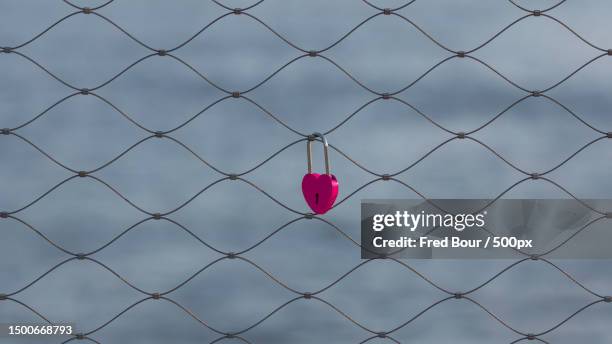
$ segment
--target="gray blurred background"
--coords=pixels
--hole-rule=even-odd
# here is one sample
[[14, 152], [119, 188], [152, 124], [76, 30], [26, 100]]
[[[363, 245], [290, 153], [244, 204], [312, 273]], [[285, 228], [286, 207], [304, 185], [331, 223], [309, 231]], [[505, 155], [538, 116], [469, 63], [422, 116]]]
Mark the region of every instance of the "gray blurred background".
[[[96, 169], [148, 135], [96, 97], [76, 96], [17, 132], [69, 167], [79, 170]], [[320, 58], [305, 58], [288, 67], [248, 95], [293, 128], [305, 133], [330, 130], [374, 96], [358, 86], [330, 63]], [[394, 16], [378, 16], [325, 54], [369, 87], [382, 93], [401, 89], [448, 55], [408, 23]], [[104, 186], [86, 177], [68, 182], [16, 216], [33, 225], [53, 241], [73, 252], [87, 252], [106, 244], [126, 228], [146, 217]], [[251, 18], [232, 15], [224, 18], [175, 53], [211, 80], [228, 90], [247, 90], [300, 54]], [[93, 88], [149, 52], [101, 18], [79, 14], [68, 19], [20, 50], [71, 85]], [[224, 95], [174, 59], [155, 56], [139, 64], [97, 92], [146, 127], [156, 131], [172, 129]], [[136, 204], [149, 212], [164, 212], [176, 207], [221, 176], [174, 142], [166, 139], [147, 141], [95, 174]], [[220, 103], [172, 135], [219, 169], [237, 173], [251, 168], [299, 137], [246, 101], [230, 99]], [[377, 101], [328, 136], [330, 143], [378, 174], [399, 171], [451, 136], [397, 101]], [[446, 127], [458, 131], [475, 129], [525, 94], [471, 59], [452, 59], [398, 96]], [[541, 97], [526, 100], [474, 135], [526, 171], [547, 171], [599, 135], [553, 103]], [[600, 53], [547, 17], [530, 17], [473, 54], [527, 89], [546, 89]], [[220, 256], [168, 221], [148, 221], [93, 256], [141, 289], [152, 292], [171, 289]], [[224, 260], [168, 295], [215, 328], [229, 332], [249, 327], [295, 296], [241, 260]], [[595, 298], [544, 262], [526, 262], [510, 270], [471, 296], [513, 327], [526, 333], [548, 330]], [[292, 288], [306, 292], [321, 289], [361, 262], [359, 249], [322, 221], [299, 220], [245, 255]], [[143, 296], [91, 261], [71, 261], [14, 297], [56, 322], [75, 322], [84, 332], [100, 326]], [[220, 250], [239, 251], [256, 243], [278, 227], [297, 217], [243, 182], [226, 181], [211, 187], [171, 217]], [[396, 327], [446, 295], [391, 260], [368, 263], [319, 296], [366, 326], [381, 332]], [[430, 198], [494, 198], [523, 176], [475, 142], [455, 140], [397, 177]], [[249, 11], [295, 44], [309, 50], [328, 46], [377, 10], [357, 0], [266, 1]], [[417, 1], [399, 12], [451, 49], [466, 50], [476, 47], [524, 13], [507, 1]], [[209, 1], [172, 1], [118, 0], [98, 11], [151, 47], [169, 49], [186, 40], [226, 10]], [[253, 343], [357, 343], [372, 336], [321, 302], [298, 300], [243, 335]], [[510, 343], [519, 337], [476, 306], [460, 299], [442, 303], [393, 334], [402, 343]], [[153, 300], [140, 304], [92, 336], [101, 343], [208, 343], [219, 337], [168, 302]], [[72, 91], [17, 54], [0, 54], [0, 127], [15, 127], [29, 120]], [[21, 208], [71, 174], [15, 136], [0, 136], [0, 210]], [[68, 256], [15, 220], [0, 220], [0, 292], [8, 293], [22, 288]], [[612, 131], [612, 59], [604, 56], [549, 93], [597, 129]], [[583, 151], [549, 176], [580, 198], [611, 198], [611, 144], [604, 139]], [[24, 43], [74, 9], [59, 1], [0, 1], [0, 47]], [[299, 186], [306, 169], [305, 142], [286, 150], [245, 177], [291, 208], [307, 212]], [[408, 264], [448, 290], [468, 290], [486, 281], [513, 261], [408, 260]], [[612, 48], [612, 3], [604, 0], [569, 1], [550, 12], [596, 46]], [[542, 338], [551, 343], [610, 343], [611, 307], [602, 303], [588, 309]], [[360, 198], [414, 198], [418, 195], [396, 183], [379, 181], [367, 187], [323, 217], [359, 240]], [[587, 287], [601, 294], [612, 294], [612, 266], [609, 261], [564, 261], [557, 263]], [[340, 200], [374, 178], [334, 151], [330, 152], [332, 171], [340, 181]], [[536, 180], [521, 184], [504, 196], [510, 198], [567, 198], [566, 194], [551, 184]], [[37, 316], [15, 302], [1, 302], [0, 322], [38, 322]], [[27, 340], [0, 338], [1, 343], [56, 343], [59, 338]], [[516, 1], [527, 8], [547, 8], [557, 1]], [[404, 1], [373, 0], [379, 7], [396, 7]], [[225, 1], [227, 7], [245, 7], [254, 1]], [[77, 5], [95, 7], [103, 2], [75, 1]], [[323, 169], [317, 145], [315, 167]], [[370, 343], [390, 343], [385, 338]]]

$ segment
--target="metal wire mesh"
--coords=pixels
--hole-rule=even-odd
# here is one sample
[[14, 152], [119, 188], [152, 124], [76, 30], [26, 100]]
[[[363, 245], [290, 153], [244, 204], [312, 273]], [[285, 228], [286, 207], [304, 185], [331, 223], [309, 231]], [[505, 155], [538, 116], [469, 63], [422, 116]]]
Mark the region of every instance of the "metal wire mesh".
[[[546, 255], [559, 248], [594, 223], [612, 218], [611, 209], [595, 209], [548, 176], [595, 143], [612, 138], [612, 132], [595, 127], [548, 93], [597, 60], [612, 56], [612, 49], [598, 46], [584, 38], [565, 23], [552, 15], [552, 11], [567, 1], [563, 0], [548, 8], [537, 10], [528, 9], [511, 0], [512, 4], [525, 13], [482, 43], [465, 51], [456, 51], [444, 45], [401, 12], [417, 0], [413, 0], [395, 8], [381, 8], [366, 0], [362, 0], [362, 5], [370, 6], [372, 14], [328, 46], [313, 50], [299, 46], [249, 11], [265, 2], [261, 0], [245, 8], [232, 8], [215, 0], [211, 0], [227, 12], [208, 23], [191, 37], [166, 50], [154, 48], [99, 11], [113, 2], [112, 0], [92, 8], [78, 6], [68, 0], [64, 0], [73, 10], [30, 39], [20, 44], [1, 48], [1, 53], [17, 55], [73, 91], [28, 120], [15, 127], [2, 129], [1, 134], [18, 138], [70, 174], [65, 179], [21, 207], [0, 212], [0, 219], [18, 222], [67, 255], [66, 259], [18, 289], [0, 294], [0, 301], [18, 303], [46, 322], [53, 323], [33, 306], [20, 301], [19, 295], [62, 266], [77, 260], [86, 260], [98, 265], [144, 296], [104, 323], [80, 333], [65, 341], [84, 340], [97, 343], [96, 332], [119, 320], [122, 315], [144, 302], [163, 300], [176, 306], [205, 327], [219, 335], [212, 343], [228, 340], [238, 340], [249, 344], [248, 333], [282, 309], [301, 299], [313, 300], [328, 306], [364, 332], [363, 343], [381, 339], [401, 343], [393, 335], [430, 310], [449, 300], [458, 299], [475, 305], [500, 324], [515, 333], [517, 337], [512, 343], [530, 340], [547, 343], [542, 337], [566, 324], [569, 320], [596, 304], [612, 302], [612, 297], [595, 292], [568, 273], [558, 264], [546, 259]], [[416, 166], [433, 153], [456, 140], [470, 140], [483, 147], [511, 168], [524, 176], [492, 199], [493, 203], [519, 185], [534, 180], [547, 182], [599, 215], [554, 249], [517, 260], [484, 282], [466, 291], [458, 292], [439, 285], [404, 261], [387, 256], [365, 260], [341, 275], [334, 281], [318, 290], [307, 292], [292, 287], [244, 255], [255, 249], [293, 223], [306, 219], [320, 221], [330, 226], [359, 249], [361, 244], [330, 220], [292, 208], [247, 178], [253, 171], [266, 168], [267, 163], [292, 146], [318, 138], [292, 127], [250, 96], [251, 92], [263, 86], [285, 68], [306, 58], [317, 58], [326, 61], [374, 97], [352, 112], [337, 125], [321, 133], [329, 134], [339, 129], [353, 117], [371, 104], [381, 101], [396, 101], [410, 108], [432, 124], [451, 135], [414, 162], [402, 169], [385, 173], [376, 172], [351, 157], [339, 147], [330, 144], [331, 148], [354, 165], [372, 176], [371, 181], [350, 192], [336, 203], [337, 207], [370, 185], [380, 182], [393, 182], [410, 190], [427, 201], [429, 196], [396, 177]], [[20, 133], [21, 129], [38, 120], [55, 107], [77, 96], [95, 97], [109, 105], [117, 112], [148, 135], [107, 162], [85, 172], [64, 164]], [[396, 16], [417, 30], [434, 44], [445, 50], [449, 55], [433, 65], [414, 80], [397, 90], [384, 92], [369, 87], [326, 54], [375, 17]], [[212, 103], [181, 124], [169, 130], [161, 131], [144, 126], [108, 99], [96, 93], [142, 62], [154, 58], [169, 58], [182, 65], [225, 95]], [[130, 206], [147, 216], [143, 219], [128, 227], [104, 245], [88, 252], [72, 251], [53, 241], [40, 229], [27, 222], [19, 214], [54, 192], [59, 192], [64, 184], [78, 178], [83, 178], [102, 185], [110, 190]], [[110, 25], [150, 52], [100, 84], [85, 88], [68, 82], [22, 51], [26, 46], [42, 38], [56, 26], [78, 15], [96, 16]], [[257, 23], [296, 51], [298, 55], [254, 85], [242, 90], [225, 89], [186, 61], [174, 54], [227, 16], [240, 16]], [[515, 88], [523, 92], [522, 96], [482, 125], [470, 131], [460, 132], [448, 129], [417, 108], [401, 98], [399, 94], [412, 87], [434, 70], [453, 59], [468, 59], [483, 66]], [[519, 104], [532, 97], [541, 97], [558, 106], [599, 135], [557, 164], [543, 171], [535, 172], [524, 169], [472, 135], [488, 126]], [[225, 171], [209, 162], [177, 138], [172, 135], [218, 104], [233, 99], [242, 99], [261, 111], [295, 135], [296, 139], [249, 169], [236, 173]], [[169, 140], [183, 148], [204, 165], [218, 173], [220, 177], [171, 210], [163, 212], [152, 212], [130, 200], [119, 190], [96, 175], [132, 150], [148, 141], [158, 139]], [[220, 255], [197, 272], [171, 289], [153, 292], [138, 287], [94, 256], [143, 223], [151, 220], [163, 220], [178, 226], [195, 240]], [[172, 294], [204, 271], [227, 260], [242, 260], [262, 273], [272, 281], [296, 295], [254, 323], [238, 331], [228, 332], [212, 326], [189, 309], [172, 298]], [[472, 55], [499, 37], [506, 31], [531, 17], [539, 17], [555, 22], [592, 49], [596, 55], [578, 68], [542, 90], [532, 90], [518, 84], [484, 61]], [[515, 267], [532, 261], [539, 261], [548, 264], [595, 299], [553, 326], [531, 333], [512, 327], [471, 295]], [[229, 181], [243, 182], [297, 217], [275, 229], [271, 233], [249, 247], [237, 252], [229, 252], [216, 248], [170, 216], [199, 197], [206, 197], [205, 192], [215, 185]], [[373, 329], [359, 322], [321, 295], [361, 267], [374, 260], [385, 260], [403, 267], [448, 296], [432, 304], [398, 326], [381, 331]]]

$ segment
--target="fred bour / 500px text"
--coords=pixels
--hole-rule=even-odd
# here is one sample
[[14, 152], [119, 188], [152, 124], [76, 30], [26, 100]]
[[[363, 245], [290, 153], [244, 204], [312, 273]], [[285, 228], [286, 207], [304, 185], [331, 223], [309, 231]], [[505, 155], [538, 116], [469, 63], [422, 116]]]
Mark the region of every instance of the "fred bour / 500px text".
[[416, 238], [410, 237], [403, 237], [396, 239], [383, 239], [383, 237], [375, 237], [373, 240], [373, 246], [377, 248], [487, 248], [490, 246], [494, 248], [514, 248], [519, 249], [532, 247], [532, 240], [517, 239], [516, 237], [488, 237], [485, 239], [464, 239], [455, 236], [451, 237], [437, 238], [432, 238], [425, 236]]

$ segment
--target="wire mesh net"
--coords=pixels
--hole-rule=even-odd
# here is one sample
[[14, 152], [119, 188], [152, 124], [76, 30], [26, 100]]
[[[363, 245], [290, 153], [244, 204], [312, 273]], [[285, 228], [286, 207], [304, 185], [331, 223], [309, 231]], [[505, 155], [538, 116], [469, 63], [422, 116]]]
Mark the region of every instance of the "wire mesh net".
[[[566, 196], [583, 205], [598, 216], [594, 221], [605, 221], [612, 217], [610, 210], [595, 208], [550, 176], [589, 148], [612, 137], [612, 132], [592, 124], [550, 93], [591, 65], [612, 56], [612, 50], [592, 42], [554, 15], [554, 10], [564, 5], [564, 0], [542, 9], [532, 9], [510, 0], [509, 7], [520, 10], [520, 15], [483, 42], [464, 50], [455, 50], [417, 24], [407, 12], [416, 0], [391, 8], [381, 7], [369, 1], [353, 2], [350, 6], [362, 6], [369, 11], [369, 15], [327, 45], [314, 49], [296, 43], [264, 20], [255, 10], [265, 5], [263, 0], [242, 8], [235, 8], [215, 0], [210, 4], [222, 12], [188, 38], [164, 49], [155, 47], [127, 29], [123, 23], [105, 14], [104, 10], [110, 6], [122, 6], [121, 2], [112, 0], [93, 7], [86, 7], [64, 0], [71, 10], [43, 30], [19, 44], [11, 45], [1, 42], [1, 52], [28, 62], [31, 68], [45, 73], [70, 92], [20, 124], [2, 129], [2, 140], [15, 139], [63, 170], [64, 178], [41, 194], [13, 209], [3, 209], [0, 215], [3, 221], [30, 231], [64, 254], [64, 258], [33, 279], [22, 281], [21, 286], [13, 290], [0, 290], [1, 303], [15, 303], [30, 311], [40, 320], [50, 324], [56, 322], [39, 311], [37, 305], [21, 301], [20, 296], [67, 265], [84, 260], [104, 270], [138, 293], [141, 297], [101, 324], [76, 333], [65, 341], [85, 340], [98, 343], [96, 336], [102, 330], [123, 319], [126, 314], [145, 303], [163, 301], [171, 304], [217, 336], [211, 343], [230, 341], [254, 343], [248, 336], [253, 330], [265, 325], [276, 314], [300, 301], [317, 302], [332, 310], [362, 332], [362, 343], [380, 340], [395, 343], [410, 342], [397, 334], [440, 305], [456, 300], [474, 306], [500, 326], [512, 332], [515, 337], [512, 343], [532, 340], [547, 343], [546, 336], [597, 305], [612, 302], [611, 297], [584, 284], [558, 263], [547, 259], [545, 255], [530, 255], [511, 263], [482, 282], [462, 291], [455, 290], [436, 281], [407, 261], [386, 257], [363, 260], [328, 283], [312, 290], [305, 290], [281, 278], [247, 255], [278, 236], [295, 223], [310, 220], [309, 224], [325, 225], [353, 246], [355, 255], [359, 254], [360, 242], [334, 220], [335, 210], [347, 201], [356, 198], [362, 190], [383, 183], [391, 183], [425, 200], [431, 199], [426, 190], [421, 190], [399, 177], [422, 164], [438, 151], [461, 140], [475, 143], [521, 177], [492, 197], [493, 201], [502, 198], [521, 185], [535, 181], [551, 185]], [[436, 145], [410, 163], [396, 170], [382, 172], [361, 162], [338, 145], [330, 143], [330, 150], [353, 169], [366, 173], [371, 180], [351, 190], [345, 190], [328, 216], [319, 216], [295, 207], [277, 196], [278, 192], [261, 186], [249, 177], [260, 171], [275, 173], [270, 165], [283, 154], [318, 138], [294, 125], [259, 101], [255, 94], [284, 72], [308, 59], [317, 59], [327, 64], [368, 95], [360, 105], [330, 129], [316, 128], [324, 134], [331, 135], [348, 125], [353, 118], [374, 104], [382, 102], [394, 102], [413, 112], [444, 133]], [[49, 115], [54, 109], [79, 97], [92, 97], [104, 103], [139, 130], [134, 143], [109, 160], [92, 168], [83, 170], [66, 163], [22, 132]], [[69, 248], [49, 236], [44, 228], [31, 224], [23, 213], [77, 180], [98, 184], [111, 191], [122, 204], [138, 211], [143, 217], [95, 249], [81, 251]], [[362, 28], [387, 17], [397, 19], [420, 34], [431, 44], [442, 49], [445, 55], [425, 69], [416, 77], [399, 88], [387, 91], [378, 89], [357, 77], [355, 73], [336, 61], [332, 53]], [[473, 129], [462, 131], [452, 129], [403, 98], [402, 93], [414, 87], [432, 73], [455, 60], [466, 60], [482, 67], [503, 81], [519, 94], [518, 98]], [[595, 136], [559, 162], [542, 170], [532, 171], [507, 157], [474, 135], [494, 124], [510, 111], [533, 98], [544, 99], [575, 119], [577, 125], [588, 129]], [[168, 59], [222, 94], [200, 110], [171, 129], [161, 130], [147, 125], [101, 92], [132, 72], [140, 65], [152, 59]], [[554, 23], [587, 46], [592, 56], [573, 70], [541, 89], [532, 89], [515, 81], [475, 54], [498, 40], [508, 31], [535, 17]], [[208, 261], [186, 279], [178, 279], [169, 289], [154, 291], [141, 287], [128, 276], [107, 265], [98, 256], [143, 224], [162, 220], [174, 225], [195, 241], [216, 254], [216, 258]], [[259, 27], [291, 49], [295, 55], [258, 81], [241, 89], [232, 89], [215, 80], [179, 53], [229, 17], [234, 16]], [[70, 24], [77, 17], [94, 18], [115, 29], [147, 52], [102, 82], [84, 87], [81, 83], [68, 80], [44, 64], [44, 58], [32, 58], [26, 49], [50, 36], [57, 27]], [[128, 159], [131, 152], [156, 140], [165, 140], [179, 147], [193, 159], [216, 173], [217, 178], [165, 211], [154, 211], [129, 198], [120, 188], [107, 181], [101, 174], [119, 161]], [[531, 331], [513, 325], [480, 302], [474, 295], [517, 267], [537, 261], [553, 269], [592, 298], [572, 313], [550, 326]], [[273, 153], [246, 169], [236, 172], [218, 166], [182, 140], [179, 133], [221, 104], [239, 100], [282, 127], [292, 138]], [[213, 325], [205, 316], [191, 310], [189, 306], [174, 299], [172, 295], [202, 274], [231, 260], [243, 262], [292, 296], [246, 327], [230, 331], [228, 326]], [[218, 246], [175, 218], [175, 214], [198, 199], [206, 198], [208, 191], [228, 183], [242, 183], [257, 192], [258, 197], [270, 200], [276, 207], [272, 212], [282, 211], [295, 217], [269, 231], [266, 235], [243, 249], [229, 250]], [[325, 296], [326, 292], [375, 260], [398, 265], [414, 278], [419, 279], [443, 294], [442, 298], [417, 311], [402, 315], [400, 324], [375, 327], [354, 317]], [[223, 132], [213, 139], [223, 144]], [[11, 85], [4, 83], [1, 87], [9, 89]], [[26, 118], [29, 114], [19, 114], [19, 118]]]

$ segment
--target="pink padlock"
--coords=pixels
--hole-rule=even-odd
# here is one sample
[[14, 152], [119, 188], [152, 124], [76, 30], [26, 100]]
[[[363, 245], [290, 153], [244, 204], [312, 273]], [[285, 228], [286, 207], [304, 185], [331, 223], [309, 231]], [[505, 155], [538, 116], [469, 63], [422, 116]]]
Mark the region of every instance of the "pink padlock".
[[[323, 134], [317, 133], [313, 133], [307, 143], [307, 150], [308, 172], [302, 179], [302, 191], [307, 204], [317, 214], [323, 214], [331, 209], [338, 195], [338, 181], [334, 175], [330, 174], [330, 170], [328, 152], [328, 143]], [[312, 160], [311, 143], [315, 137], [320, 137], [324, 146], [325, 174], [312, 173]]]

